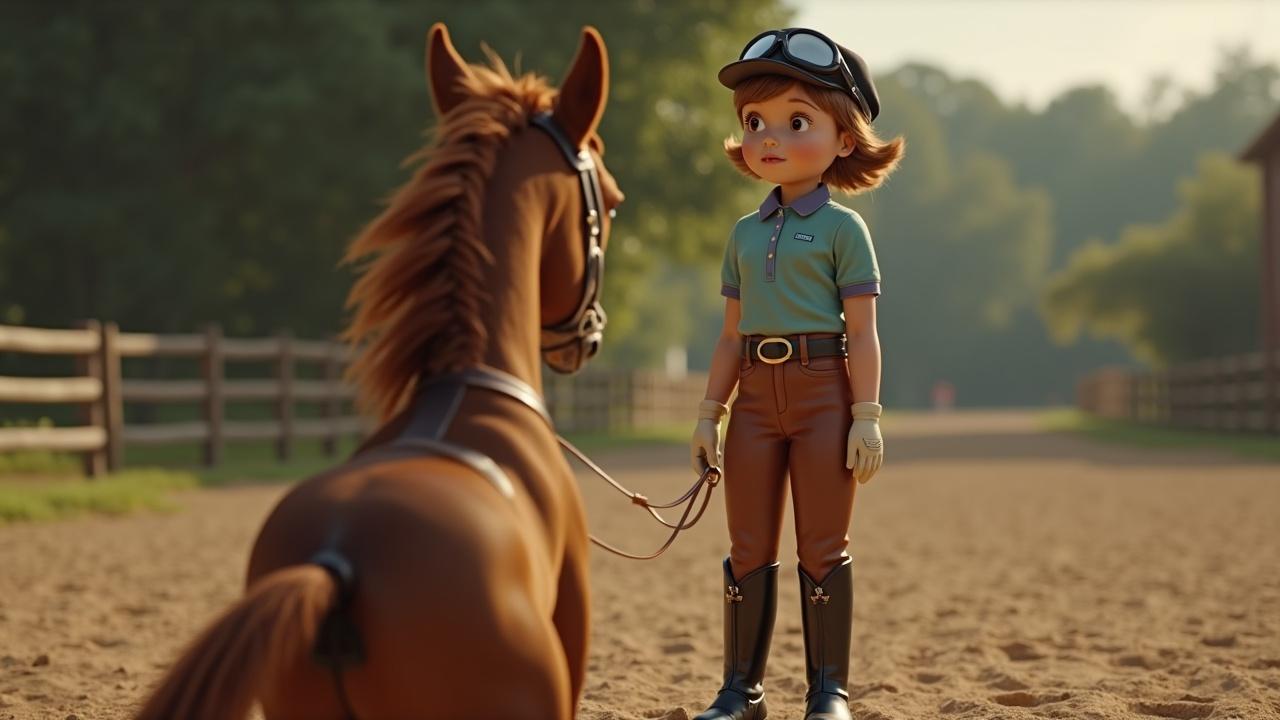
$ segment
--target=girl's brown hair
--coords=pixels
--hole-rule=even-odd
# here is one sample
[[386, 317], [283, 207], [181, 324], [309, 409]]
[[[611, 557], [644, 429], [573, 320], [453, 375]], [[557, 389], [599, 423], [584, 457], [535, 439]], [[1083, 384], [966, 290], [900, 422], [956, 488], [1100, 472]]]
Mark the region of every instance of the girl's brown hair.
[[[837, 157], [822, 176], [822, 181], [830, 187], [848, 194], [853, 194], [878, 187], [897, 166], [905, 151], [905, 140], [900, 136], [888, 141], [881, 140], [851, 97], [842, 91], [817, 87], [780, 75], [761, 75], [745, 80], [735, 87], [733, 98], [740, 125], [743, 107], [749, 103], [762, 102], [782, 94], [793, 86], [799, 86], [815, 104], [833, 117], [840, 132], [849, 132], [853, 137], [856, 147], [848, 157]], [[759, 179], [758, 175], [751, 170], [744, 159], [740, 141], [731, 136], [725, 139], [724, 145], [727, 156], [738, 170], [749, 177]]]

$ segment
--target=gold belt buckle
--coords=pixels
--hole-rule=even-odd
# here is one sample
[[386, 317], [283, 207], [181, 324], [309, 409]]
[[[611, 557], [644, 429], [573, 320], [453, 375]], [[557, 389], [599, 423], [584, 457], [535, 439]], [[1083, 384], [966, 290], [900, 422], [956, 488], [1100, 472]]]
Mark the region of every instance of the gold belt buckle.
[[[757, 349], [756, 353], [759, 360], [767, 364], [780, 364], [790, 359], [793, 353], [793, 347], [790, 341], [782, 337], [769, 337], [759, 341], [757, 345]], [[776, 359], [767, 358], [762, 353], [763, 347], [771, 343], [779, 343], [786, 346], [786, 353], [783, 357]]]

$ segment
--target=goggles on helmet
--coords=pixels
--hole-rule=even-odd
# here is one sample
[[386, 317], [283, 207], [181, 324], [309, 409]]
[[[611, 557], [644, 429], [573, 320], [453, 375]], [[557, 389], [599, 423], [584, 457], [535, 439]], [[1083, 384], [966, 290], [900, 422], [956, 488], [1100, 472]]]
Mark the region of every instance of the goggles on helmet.
[[801, 28], [786, 30], [771, 30], [761, 33], [745, 45], [738, 61], [768, 59], [786, 62], [806, 71], [816, 79], [831, 87], [848, 92], [852, 95], [866, 118], [871, 119], [870, 107], [854, 82], [853, 76], [836, 44], [826, 36], [813, 30]]

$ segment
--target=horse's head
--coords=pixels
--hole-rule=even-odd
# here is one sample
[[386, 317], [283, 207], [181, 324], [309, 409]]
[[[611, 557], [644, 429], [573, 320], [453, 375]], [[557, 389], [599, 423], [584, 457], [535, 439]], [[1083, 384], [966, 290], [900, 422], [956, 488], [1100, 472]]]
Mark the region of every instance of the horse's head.
[[[580, 46], [549, 112], [535, 115], [529, 127], [511, 137], [505, 154], [522, 159], [505, 169], [495, 169], [496, 187], [527, 195], [526, 204], [541, 206], [544, 223], [539, 266], [541, 350], [544, 361], [554, 370], [565, 373], [575, 372], [600, 350], [606, 318], [600, 299], [605, 252], [613, 209], [622, 201], [622, 193], [602, 162], [603, 145], [597, 133], [608, 91], [608, 64], [604, 41], [595, 29], [587, 26], [582, 32]], [[438, 24], [431, 29], [428, 45], [428, 71], [437, 113], [443, 116], [465, 99], [463, 76], [470, 71], [452, 46], [445, 26]]]
[[361, 389], [357, 404], [387, 419], [406, 403], [419, 378], [488, 364], [538, 386], [539, 357], [558, 372], [574, 372], [599, 350], [605, 317], [598, 299], [611, 210], [623, 199], [601, 159], [603, 146], [596, 132], [606, 99], [608, 75], [604, 43], [595, 29], [584, 28], [580, 48], [560, 89], [533, 73], [514, 76], [492, 52], [488, 66], [466, 64], [453, 47], [443, 24], [430, 30], [427, 52], [428, 76], [437, 118], [427, 146], [410, 159], [420, 163], [413, 176], [392, 195], [385, 210], [351, 243], [344, 262], [366, 262], [346, 301], [355, 312], [343, 338], [362, 350], [346, 373]]

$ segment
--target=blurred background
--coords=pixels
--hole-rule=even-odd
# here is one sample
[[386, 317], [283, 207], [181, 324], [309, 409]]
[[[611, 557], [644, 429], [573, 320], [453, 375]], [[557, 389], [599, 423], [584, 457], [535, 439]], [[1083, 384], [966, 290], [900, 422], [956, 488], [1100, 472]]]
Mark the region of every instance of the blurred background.
[[[278, 337], [322, 342], [344, 327], [352, 269], [337, 265], [345, 246], [412, 170], [404, 165], [434, 121], [422, 67], [425, 29], [443, 20], [465, 58], [483, 63], [487, 46], [516, 70], [561, 77], [586, 23], [600, 28], [609, 45], [613, 84], [602, 127], [608, 163], [628, 197], [617, 218], [608, 259], [604, 298], [611, 319], [603, 354], [582, 377], [547, 382], [558, 423], [567, 430], [675, 427], [683, 438], [692, 395], [699, 397], [723, 309], [717, 270], [735, 218], [755, 208], [770, 187], [736, 174], [721, 147], [737, 129], [729, 93], [714, 76], [760, 28], [800, 25], [819, 28], [867, 58], [881, 94], [880, 135], [907, 137], [906, 161], [881, 189], [842, 200], [869, 222], [884, 278], [878, 309], [883, 358], [882, 403], [896, 409], [1078, 406], [1110, 417], [1230, 431], [1280, 425], [1276, 371], [1263, 371], [1262, 173], [1245, 148], [1277, 145], [1269, 128], [1280, 109], [1280, 3], [1249, 0], [1214, 2], [833, 2], [621, 1], [445, 2], [246, 0], [185, 4], [133, 1], [0, 4], [0, 323], [1, 377], [102, 376], [103, 425], [109, 445], [202, 441], [206, 463], [222, 441], [207, 390], [211, 365], [228, 378], [282, 383], [228, 389], [228, 421], [285, 420], [299, 399], [298, 418], [343, 417], [350, 395], [312, 388], [293, 398], [281, 377], [328, 382], [340, 369], [324, 347], [287, 351], [323, 364], [294, 367]], [[0, 423], [78, 423], [86, 409], [28, 402], [90, 396], [52, 386], [1, 395]], [[104, 348], [114, 340], [17, 340], [13, 329], [85, 327], [86, 319], [123, 331], [115, 359], [33, 356], [32, 350]], [[268, 342], [220, 349], [233, 364], [212, 360], [209, 334]], [[229, 433], [289, 443], [293, 428], [261, 425]], [[1214, 364], [1179, 396], [1178, 371]], [[186, 430], [145, 427], [161, 421], [203, 422]], [[1201, 386], [1231, 388], [1208, 405]], [[37, 447], [31, 436], [0, 448]], [[163, 388], [129, 380], [188, 382]]]
[[1259, 347], [1260, 174], [1237, 158], [1280, 107], [1280, 11], [1273, 2], [780, 2], [394, 2], [375, 0], [172, 3], [136, 2], [3, 2], [0, 18], [0, 324], [58, 327], [89, 317], [116, 320], [124, 329], [185, 333], [218, 321], [229, 335], [265, 335], [286, 327], [302, 337], [328, 336], [341, 328], [351, 273], [335, 265], [345, 245], [410, 171], [400, 167], [432, 121], [422, 64], [425, 28], [444, 20], [465, 58], [480, 63], [483, 41], [514, 67], [560, 77], [582, 24], [597, 25], [609, 43], [614, 81], [603, 127], [608, 162], [629, 197], [618, 218], [605, 287], [611, 323], [602, 365], [705, 368], [721, 315], [716, 271], [732, 221], [758, 204], [769, 187], [736, 175], [719, 148], [735, 126], [729, 95], [714, 76], [760, 28], [801, 24], [818, 28], [867, 57], [882, 97], [881, 135], [906, 135], [909, 150], [901, 170], [878, 191], [842, 200], [862, 212], [872, 230], [885, 281], [878, 307], [884, 358], [883, 403], [897, 407], [925, 407], [938, 381], [952, 384], [960, 407], [1070, 403], [1079, 377], [1102, 364], [1160, 366]]

